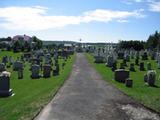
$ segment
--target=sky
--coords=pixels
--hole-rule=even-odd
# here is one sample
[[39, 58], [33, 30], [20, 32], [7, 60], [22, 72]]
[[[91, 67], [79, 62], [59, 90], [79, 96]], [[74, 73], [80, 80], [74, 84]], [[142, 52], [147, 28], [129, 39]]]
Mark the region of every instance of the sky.
[[31, 36], [35, 35], [42, 40], [62, 40], [79, 41], [80, 39], [84, 42], [102, 42], [115, 43], [121, 40], [147, 40], [150, 34], [153, 34], [156, 30], [160, 31], [160, 0], [0, 0], [0, 37], [5, 37], [19, 35], [23, 35], [25, 34]]

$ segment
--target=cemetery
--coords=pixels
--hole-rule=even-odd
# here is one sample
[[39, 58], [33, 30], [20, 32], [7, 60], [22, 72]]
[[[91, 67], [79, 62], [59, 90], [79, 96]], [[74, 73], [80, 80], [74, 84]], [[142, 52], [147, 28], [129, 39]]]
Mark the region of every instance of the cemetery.
[[0, 91], [0, 120], [160, 120], [160, 21], [160, 0], [25, 0], [0, 0]]
[[13, 119], [11, 120], [24, 119], [29, 119], [33, 118], [42, 107], [50, 101], [50, 100], [56, 93], [70, 74], [75, 57], [73, 49], [71, 47], [55, 48], [52, 47], [52, 49], [45, 48], [37, 49], [32, 48], [29, 52], [27, 51], [21, 51], [15, 52], [14, 49], [9, 51], [7, 50], [0, 50], [0, 120], [6, 120]]
[[[144, 50], [137, 51], [132, 48], [126, 49], [122, 49], [117, 51], [112, 45], [105, 45], [103, 46], [99, 46], [93, 47], [95, 50], [91, 52], [86, 52], [86, 56], [89, 61], [94, 67], [102, 76], [103, 79], [109, 82], [123, 92], [137, 101], [150, 108], [158, 112], [160, 112], [160, 73], [159, 65], [160, 59], [160, 54], [158, 51]], [[104, 60], [104, 61], [100, 63], [96, 62], [98, 58], [100, 60], [103, 56]]]

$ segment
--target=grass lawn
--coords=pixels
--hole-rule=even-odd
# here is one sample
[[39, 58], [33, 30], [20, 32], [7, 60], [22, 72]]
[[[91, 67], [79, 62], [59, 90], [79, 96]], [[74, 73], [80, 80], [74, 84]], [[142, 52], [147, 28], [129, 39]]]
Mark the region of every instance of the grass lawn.
[[[75, 58], [75, 55], [74, 55], [70, 57], [72, 58], [70, 59], [68, 59], [67, 63], [64, 69], [60, 69], [60, 75], [55, 77], [52, 76], [51, 78], [45, 79], [44, 78], [32, 80], [30, 77], [31, 73], [29, 70], [29, 63], [25, 63], [24, 78], [25, 79], [19, 80], [17, 78], [17, 72], [13, 71], [12, 70], [10, 67], [9, 71], [11, 72], [11, 76], [10, 80], [11, 84], [11, 88], [12, 88], [15, 95], [11, 97], [4, 98], [0, 98], [0, 120], [29, 120], [33, 118], [41, 109], [43, 107], [52, 99], [56, 92], [63, 84], [69, 75], [71, 71], [73, 62]], [[15, 53], [3, 51], [4, 52], [0, 52], [0, 58], [5, 55], [14, 56], [15, 59], [18, 55], [19, 57], [21, 53]], [[59, 60], [60, 66], [63, 60]]]
[[[146, 85], [145, 84], [143, 78], [144, 74], [148, 71], [139, 71], [139, 67], [135, 65], [136, 71], [137, 72], [130, 72], [130, 76], [133, 81], [133, 88], [129, 88], [125, 87], [125, 85], [121, 83], [115, 81], [114, 78], [114, 74], [109, 67], [106, 67], [105, 64], [98, 64], [94, 63], [94, 59], [92, 55], [87, 53], [86, 52], [86, 56], [88, 60], [102, 76], [104, 80], [105, 80], [109, 82], [115, 86], [126, 94], [131, 97], [148, 107], [158, 112], [160, 112], [160, 80], [157, 80], [156, 82], [156, 86], [157, 84], [158, 88], [154, 87], [150, 87]], [[145, 60], [145, 69], [148, 61], [151, 62], [152, 66], [156, 71], [158, 76], [160, 75], [160, 69], [157, 69], [157, 64], [154, 60], [147, 60], [146, 62]], [[120, 60], [118, 62], [118, 67], [119, 69]], [[133, 59], [130, 61], [134, 63], [134, 60]], [[128, 65], [129, 67], [129, 62]], [[125, 68], [128, 69], [130, 68]]]

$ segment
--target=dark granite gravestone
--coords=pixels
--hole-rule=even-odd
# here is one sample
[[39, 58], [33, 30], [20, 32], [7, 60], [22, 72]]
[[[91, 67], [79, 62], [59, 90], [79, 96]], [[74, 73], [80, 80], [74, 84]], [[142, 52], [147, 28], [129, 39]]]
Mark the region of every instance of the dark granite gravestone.
[[143, 56], [142, 54], [142, 60], [148, 60], [148, 56], [147, 52], [144, 52]]
[[40, 68], [40, 66], [36, 64], [33, 64], [31, 67], [31, 78], [33, 79], [37, 79], [41, 76], [39, 74]]
[[131, 63], [130, 66], [129, 70], [131, 71], [135, 71], [134, 63]]
[[126, 87], [132, 87], [133, 85], [133, 80], [132, 80], [129, 78], [125, 80], [125, 83]]
[[117, 69], [119, 70], [115, 70], [115, 80], [119, 82], [125, 83], [125, 81], [128, 77], [129, 79], [129, 71], [122, 69]]
[[139, 67], [140, 71], [144, 71], [145, 70], [144, 66], [144, 62], [141, 62]]
[[118, 52], [118, 59], [123, 59], [124, 57], [124, 52]]
[[12, 94], [12, 89], [10, 89], [10, 77], [6, 75], [2, 74], [0, 76], [0, 97], [5, 97], [13, 95]]
[[135, 61], [135, 65], [139, 65], [139, 58], [136, 58]]
[[51, 65], [47, 64], [46, 63], [43, 67], [43, 77], [45, 78], [49, 78], [51, 73]]
[[0, 63], [0, 72], [6, 71], [5, 70], [5, 64], [4, 63]]
[[117, 68], [117, 63], [115, 61], [112, 66], [112, 71], [115, 71]]
[[23, 68], [23, 63], [19, 61], [16, 61], [13, 65], [13, 69], [14, 71], [18, 71], [18, 70]]

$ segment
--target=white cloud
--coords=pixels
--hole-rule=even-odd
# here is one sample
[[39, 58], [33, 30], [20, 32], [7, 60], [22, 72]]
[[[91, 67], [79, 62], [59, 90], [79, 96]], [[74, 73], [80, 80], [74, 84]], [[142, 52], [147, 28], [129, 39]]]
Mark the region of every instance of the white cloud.
[[160, 2], [158, 2], [152, 1], [149, 5], [150, 9], [149, 7], [149, 10], [155, 12], [160, 12]]
[[144, 1], [142, 0], [123, 0], [122, 2], [128, 5], [135, 3], [139, 3]]
[[129, 12], [130, 11], [117, 11], [102, 9], [98, 9], [91, 11], [89, 11], [85, 12], [78, 16], [65, 16], [51, 15], [47, 15], [46, 11], [47, 13], [48, 8], [43, 7], [39, 6], [34, 6], [36, 7], [12, 7], [0, 8], [0, 18], [2, 18], [4, 22], [2, 22], [1, 21], [0, 26], [6, 29], [13, 30], [22, 30], [33, 31], [44, 30], [52, 28], [56, 28], [63, 27], [67, 25], [74, 25], [82, 23], [88, 23], [93, 21], [104, 22], [114, 21], [121, 22], [126, 22], [128, 18], [133, 17], [139, 18], [140, 17], [144, 17], [144, 15], [142, 13], [143, 10], [137, 10]]

